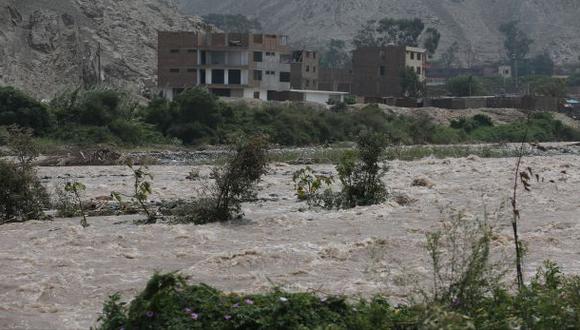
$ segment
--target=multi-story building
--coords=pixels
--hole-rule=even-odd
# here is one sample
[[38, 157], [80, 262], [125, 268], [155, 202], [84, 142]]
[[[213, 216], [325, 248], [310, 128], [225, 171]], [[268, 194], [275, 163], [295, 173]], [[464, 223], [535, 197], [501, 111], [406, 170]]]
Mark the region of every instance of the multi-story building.
[[367, 47], [356, 49], [353, 53], [353, 68], [352, 66], [353, 78], [352, 91], [354, 95], [365, 97], [394, 97], [401, 96], [401, 72], [407, 68], [412, 68], [416, 73], [420, 81], [425, 81], [426, 77], [426, 51], [423, 49], [412, 47], [390, 45], [385, 47]]
[[320, 59], [317, 51], [301, 50], [292, 52], [291, 77], [291, 89], [308, 90], [317, 90], [319, 83]]
[[213, 93], [220, 96], [255, 98], [264, 100], [275, 99], [278, 92], [290, 90], [291, 55], [287, 43], [287, 36], [263, 34], [171, 32], [158, 32], [158, 86], [164, 96], [170, 99], [185, 89], [197, 86], [205, 86]]

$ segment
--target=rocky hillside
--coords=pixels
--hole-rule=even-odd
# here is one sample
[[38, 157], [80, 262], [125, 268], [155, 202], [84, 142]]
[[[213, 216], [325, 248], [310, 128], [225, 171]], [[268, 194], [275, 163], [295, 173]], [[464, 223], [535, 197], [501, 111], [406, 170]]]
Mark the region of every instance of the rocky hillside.
[[250, 16], [257, 16], [266, 30], [286, 33], [299, 45], [315, 47], [330, 38], [350, 39], [361, 24], [370, 19], [388, 17], [420, 17], [430, 26], [438, 28], [443, 34], [441, 49], [445, 49], [455, 40], [461, 45], [464, 63], [469, 58], [478, 63], [498, 59], [503, 56], [503, 42], [498, 25], [513, 19], [520, 20], [523, 29], [536, 41], [532, 48], [534, 52], [548, 51], [557, 63], [576, 62], [580, 51], [580, 8], [577, 0], [314, 0], [218, 0], [180, 0], [183, 10], [201, 15], [209, 13], [239, 13]]
[[0, 3], [0, 85], [5, 84], [17, 86], [39, 97], [48, 97], [65, 88], [89, 84], [98, 80], [99, 57], [102, 78], [106, 83], [126, 88], [132, 91], [138, 91], [155, 84], [157, 30], [196, 30], [209, 28], [197, 18], [184, 16], [178, 13], [171, 0], [3, 0]]

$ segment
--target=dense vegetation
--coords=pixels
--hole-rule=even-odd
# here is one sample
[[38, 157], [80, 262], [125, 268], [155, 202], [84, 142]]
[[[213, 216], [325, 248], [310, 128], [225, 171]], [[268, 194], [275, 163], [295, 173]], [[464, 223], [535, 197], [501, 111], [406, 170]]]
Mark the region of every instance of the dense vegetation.
[[[356, 111], [343, 104], [334, 106], [330, 111], [299, 103], [269, 103], [253, 106], [243, 103], [225, 103], [206, 90], [198, 88], [185, 91], [173, 101], [154, 99], [146, 105], [139, 105], [126, 94], [104, 88], [70, 91], [56, 97], [48, 104], [41, 103], [9, 87], [0, 88], [0, 128], [13, 124], [33, 129], [36, 136], [65, 143], [78, 144], [104, 143], [133, 146], [138, 145], [181, 143], [187, 145], [210, 144], [227, 144], [234, 136], [259, 134], [267, 135], [271, 143], [286, 146], [320, 145], [344, 141], [355, 141], [360, 132], [379, 133], [385, 135], [389, 144], [443, 144], [465, 142], [516, 142], [521, 140], [523, 131], [530, 127], [532, 139], [539, 142], [577, 140], [580, 136], [578, 130], [566, 127], [547, 114], [535, 114], [530, 121], [522, 120], [506, 125], [493, 125], [477, 130], [466, 130], [453, 126], [433, 124], [428, 118], [419, 118], [386, 114], [377, 105], [369, 105]], [[539, 80], [530, 80], [530, 88], [550, 94], [556, 83], [551, 81], [544, 83]], [[476, 78], [470, 82], [472, 91], [478, 91], [481, 85]], [[0, 129], [0, 143], [5, 143], [4, 133], [5, 129]], [[465, 84], [457, 88], [459, 94], [465, 94]]]

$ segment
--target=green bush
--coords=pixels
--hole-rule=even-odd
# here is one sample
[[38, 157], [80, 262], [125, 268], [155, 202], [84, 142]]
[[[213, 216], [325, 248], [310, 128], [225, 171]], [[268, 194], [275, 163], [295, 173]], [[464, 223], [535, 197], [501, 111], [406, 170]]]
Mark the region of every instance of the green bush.
[[33, 129], [36, 135], [44, 134], [48, 132], [52, 126], [52, 121], [48, 110], [46, 106], [20, 91], [12, 87], [0, 87], [0, 126], [7, 126], [16, 125]]
[[479, 78], [471, 76], [459, 76], [449, 79], [447, 84], [447, 88], [449, 93], [453, 96], [462, 97], [483, 95], [485, 92], [479, 79]]
[[352, 208], [358, 206], [372, 205], [381, 203], [385, 201], [387, 197], [387, 191], [382, 179], [386, 172], [385, 168], [380, 166], [381, 157], [384, 153], [385, 145], [385, 140], [384, 136], [377, 134], [362, 134], [358, 140], [356, 153], [346, 153], [336, 167], [338, 175], [343, 187], [340, 196], [343, 208]]
[[232, 151], [232, 155], [224, 165], [213, 169], [210, 178], [214, 180], [214, 184], [205, 193], [201, 198], [178, 208], [172, 213], [177, 217], [175, 222], [202, 224], [221, 221], [221, 222], [239, 218], [243, 215], [241, 211], [241, 202], [256, 198], [256, 185], [267, 171], [267, 140], [262, 136], [257, 135], [252, 138], [239, 140]]
[[50, 107], [55, 116], [57, 123], [57, 129], [48, 136], [58, 140], [80, 144], [108, 143], [132, 145], [141, 145], [149, 143], [162, 143], [166, 141], [160, 133], [156, 131], [153, 125], [147, 125], [141, 121], [137, 104], [125, 93], [106, 88], [98, 88], [89, 90], [78, 89], [60, 94], [51, 101]]
[[246, 295], [222, 292], [203, 284], [190, 285], [177, 274], [155, 274], [141, 293], [128, 304], [123, 303], [119, 294], [114, 294], [105, 302], [96, 330], [175, 329], [359, 329], [363, 330], [386, 329], [541, 329], [578, 329], [580, 325], [578, 314], [580, 307], [580, 277], [563, 275], [558, 267], [552, 263], [547, 263], [537, 273], [532, 282], [519, 293], [513, 293], [499, 283], [494, 283], [495, 290], [483, 292], [478, 291], [486, 284], [478, 282], [475, 276], [472, 281], [475, 296], [466, 295], [470, 303], [455, 299], [449, 303], [431, 300], [412, 305], [391, 305], [386, 298], [379, 296], [366, 300], [351, 300], [341, 296], [318, 296], [313, 293], [290, 293], [276, 289], [266, 294], [250, 294]]

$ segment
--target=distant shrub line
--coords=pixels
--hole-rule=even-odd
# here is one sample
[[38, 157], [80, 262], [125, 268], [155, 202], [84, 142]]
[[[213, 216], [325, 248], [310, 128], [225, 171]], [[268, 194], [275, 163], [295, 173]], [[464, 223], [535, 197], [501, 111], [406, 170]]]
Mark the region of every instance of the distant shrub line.
[[[486, 116], [477, 116], [449, 126], [433, 124], [428, 118], [417, 118], [386, 114], [376, 106], [370, 105], [358, 111], [350, 111], [344, 106], [323, 110], [299, 103], [280, 104], [268, 103], [256, 106], [250, 106], [244, 103], [225, 103], [204, 89], [198, 88], [185, 91], [172, 102], [163, 99], [155, 98], [146, 105], [140, 105], [127, 94], [111, 89], [74, 90], [62, 93], [47, 104], [39, 102], [12, 87], [0, 87], [0, 127], [14, 125], [34, 129], [35, 136], [73, 144], [91, 144], [102, 143], [132, 146], [154, 144], [227, 144], [233, 136], [261, 134], [269, 136], [271, 143], [284, 146], [296, 146], [319, 145], [347, 141], [355, 141], [361, 132], [378, 133], [385, 135], [389, 143], [397, 145], [416, 144], [449, 144], [465, 142], [519, 142], [526, 127], [530, 126], [530, 139], [538, 142], [580, 140], [580, 131], [565, 126], [548, 114], [536, 113], [531, 123], [523, 120], [504, 125], [493, 125], [490, 120], [479, 121]], [[0, 144], [4, 139], [0, 128]]]

